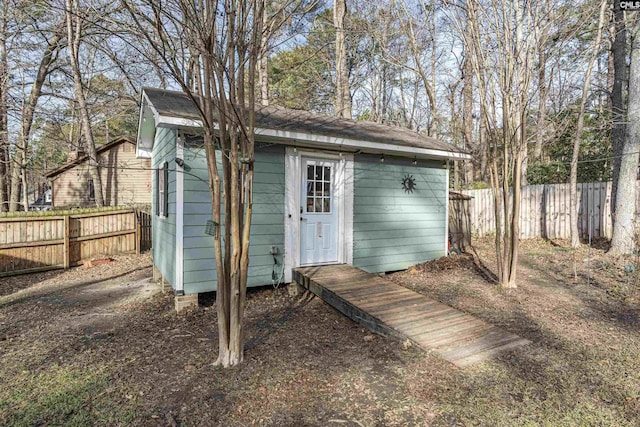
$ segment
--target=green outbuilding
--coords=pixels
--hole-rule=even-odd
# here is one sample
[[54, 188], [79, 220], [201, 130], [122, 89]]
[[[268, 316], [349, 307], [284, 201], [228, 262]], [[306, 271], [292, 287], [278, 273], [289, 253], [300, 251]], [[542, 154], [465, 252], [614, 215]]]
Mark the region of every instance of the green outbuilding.
[[[450, 161], [469, 159], [469, 155], [455, 146], [404, 128], [269, 106], [257, 107], [253, 215], [250, 239], [249, 287], [291, 282], [293, 268], [312, 265], [349, 264], [373, 273], [402, 270], [412, 265], [447, 255], [448, 244], [448, 190]], [[137, 140], [137, 157], [152, 159], [152, 255], [155, 269], [172, 287], [177, 295], [193, 295], [216, 290], [216, 280], [213, 237], [206, 232], [212, 213], [205, 153], [197, 133], [202, 124], [193, 102], [184, 93], [144, 87], [142, 94], [140, 118]]]

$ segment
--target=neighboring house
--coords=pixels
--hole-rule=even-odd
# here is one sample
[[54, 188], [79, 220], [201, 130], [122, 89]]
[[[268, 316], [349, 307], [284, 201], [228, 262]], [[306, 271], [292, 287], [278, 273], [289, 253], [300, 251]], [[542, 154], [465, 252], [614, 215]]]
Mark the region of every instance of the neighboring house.
[[46, 189], [29, 207], [29, 210], [34, 211], [47, 211], [51, 210], [52, 206], [52, 193], [51, 189]]
[[[258, 107], [257, 116], [253, 205], [248, 286], [269, 285], [284, 270], [284, 282], [291, 282], [293, 268], [300, 266], [347, 263], [371, 272], [384, 272], [404, 269], [415, 264], [446, 255], [448, 246], [448, 161], [471, 158], [468, 154], [451, 145], [406, 129], [362, 121], [343, 119], [274, 107]], [[205, 231], [212, 214], [205, 154], [198, 136], [199, 117], [193, 103], [182, 93], [144, 87], [137, 144], [138, 157], [151, 159], [153, 170], [153, 262], [159, 273], [173, 286], [178, 296], [216, 290], [216, 279], [213, 238]]]
[[[97, 148], [98, 160], [105, 204], [111, 206], [138, 205], [151, 205], [151, 160], [137, 158], [135, 151], [135, 142], [132, 138], [124, 137], [119, 137]], [[88, 156], [81, 152], [70, 152], [67, 163], [46, 175], [51, 184], [53, 208], [76, 208], [95, 207], [95, 186], [89, 170]]]

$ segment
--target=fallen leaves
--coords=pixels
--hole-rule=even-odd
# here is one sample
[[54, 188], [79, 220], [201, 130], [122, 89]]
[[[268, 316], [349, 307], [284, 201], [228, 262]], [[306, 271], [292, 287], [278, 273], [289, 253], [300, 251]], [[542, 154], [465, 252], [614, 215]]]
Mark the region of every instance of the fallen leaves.
[[[515, 353], [471, 369], [457, 369], [434, 354], [417, 350], [410, 341], [398, 342], [376, 335], [352, 322], [318, 299], [308, 301], [289, 296], [286, 288], [249, 291], [246, 309], [246, 339], [253, 344], [245, 351], [245, 363], [233, 369], [216, 369], [211, 366], [216, 357], [216, 311], [213, 305], [182, 316], [175, 316], [172, 297], [144, 291], [150, 287], [135, 287], [131, 275], [125, 273], [118, 285], [108, 281], [70, 288], [67, 283], [122, 273], [143, 265], [148, 259], [121, 258], [105, 266], [85, 267], [49, 275], [30, 275], [36, 292], [14, 304], [0, 307], [0, 337], [7, 337], [0, 347], [0, 380], [13, 381], [17, 393], [29, 395], [25, 383], [56, 364], [76, 368], [84, 375], [102, 363], [110, 363], [108, 383], [92, 397], [109, 405], [93, 412], [92, 423], [115, 425], [113, 416], [131, 410], [129, 425], [343, 425], [347, 426], [462, 425], [512, 425], [514, 413], [532, 425], [580, 425], [602, 412], [608, 417], [601, 425], [625, 425], [624, 418], [638, 407], [638, 377], [624, 379], [625, 372], [640, 372], [636, 350], [640, 344], [636, 328], [621, 326], [633, 320], [633, 312], [620, 313], [620, 302], [609, 306], [610, 297], [598, 287], [565, 286], [560, 280], [565, 271], [571, 276], [573, 266], [561, 264], [567, 254], [538, 242], [539, 259], [527, 255], [528, 245], [523, 243], [523, 267], [516, 299], [499, 293], [473, 269], [464, 256], [427, 263], [406, 272], [385, 276], [489, 321], [533, 338], [536, 343], [525, 354]], [[615, 266], [597, 271], [600, 285], [606, 288], [605, 273], [615, 278]], [[606, 404], [599, 400], [598, 390], [621, 390]], [[490, 247], [479, 252], [491, 270]], [[120, 297], [127, 292], [133, 299]]]

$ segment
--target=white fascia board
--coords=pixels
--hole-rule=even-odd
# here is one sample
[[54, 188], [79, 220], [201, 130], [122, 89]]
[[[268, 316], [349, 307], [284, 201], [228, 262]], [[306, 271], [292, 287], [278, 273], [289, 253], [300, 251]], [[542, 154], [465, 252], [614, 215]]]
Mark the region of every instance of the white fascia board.
[[148, 149], [141, 146], [137, 145], [136, 150], [136, 157], [138, 158], [151, 159], [152, 157], [152, 149]]
[[147, 103], [143, 92], [142, 96], [141, 97], [141, 106], [139, 115], [139, 119], [138, 132], [136, 139], [136, 146], [137, 148], [140, 144], [141, 136], [141, 132], [144, 121], [144, 115]]
[[[321, 135], [304, 132], [299, 132], [273, 129], [259, 128], [255, 128], [255, 136], [263, 136], [280, 139], [282, 144], [289, 145], [285, 140], [300, 141], [321, 144], [325, 146], [333, 147], [337, 150], [344, 149], [360, 150], [364, 149], [391, 155], [395, 154], [403, 156], [419, 156], [434, 159], [466, 160], [471, 159], [471, 155], [462, 153], [457, 153], [440, 150], [397, 145], [384, 143]], [[156, 122], [156, 126], [163, 126], [175, 128], [198, 128], [202, 127], [202, 122], [198, 120], [166, 116], [158, 116]]]
[[202, 128], [202, 121], [184, 118], [159, 115], [156, 118], [156, 126], [161, 126], [175, 128]]
[[147, 96], [143, 91], [142, 96], [140, 113], [138, 131], [136, 142], [136, 157], [141, 158], [151, 158], [155, 135], [157, 111], [149, 101]]

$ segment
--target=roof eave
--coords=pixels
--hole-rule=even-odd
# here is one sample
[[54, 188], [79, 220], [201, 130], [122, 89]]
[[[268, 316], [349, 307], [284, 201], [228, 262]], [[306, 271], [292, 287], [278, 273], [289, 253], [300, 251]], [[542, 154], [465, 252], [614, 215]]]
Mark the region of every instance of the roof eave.
[[[339, 150], [356, 151], [365, 151], [369, 153], [417, 157], [438, 160], [469, 160], [472, 156], [466, 153], [400, 145], [328, 136], [304, 132], [262, 128], [255, 128], [256, 137], [266, 137], [284, 145], [294, 145], [298, 142], [310, 143]], [[202, 121], [193, 119], [158, 115], [157, 126], [172, 128], [202, 128]]]
[[261, 136], [278, 139], [282, 144], [289, 145], [295, 145], [297, 140], [321, 145], [325, 147], [330, 147], [336, 150], [361, 151], [373, 154], [382, 154], [415, 157], [437, 160], [464, 160], [471, 159], [470, 155], [466, 153], [449, 151], [427, 148], [408, 146], [346, 138], [342, 138], [308, 133], [272, 129], [256, 128], [256, 136]]

